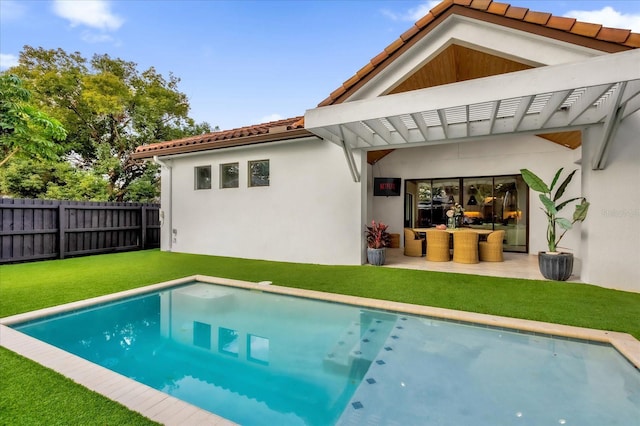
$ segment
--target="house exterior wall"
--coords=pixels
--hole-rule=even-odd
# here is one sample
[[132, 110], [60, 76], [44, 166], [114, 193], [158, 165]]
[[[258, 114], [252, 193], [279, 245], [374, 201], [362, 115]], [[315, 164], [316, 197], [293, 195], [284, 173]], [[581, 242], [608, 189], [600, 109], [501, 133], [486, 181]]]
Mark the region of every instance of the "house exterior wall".
[[638, 138], [640, 131], [640, 111], [622, 121], [611, 146], [605, 170], [592, 170], [591, 162], [601, 138], [602, 128], [592, 128], [583, 133], [583, 190], [591, 204], [589, 214], [582, 228], [585, 256], [582, 272], [582, 281], [612, 288], [636, 292], [640, 292], [640, 201], [638, 185], [640, 181], [640, 144]]
[[[179, 252], [292, 262], [328, 264], [360, 264], [362, 260], [362, 237], [363, 208], [360, 183], [355, 183], [351, 177], [343, 152], [339, 147], [316, 138], [258, 145], [240, 149], [220, 150], [163, 160], [172, 169], [162, 168], [162, 203], [164, 218], [162, 226], [163, 249]], [[270, 160], [270, 187], [248, 187], [248, 160]], [[219, 189], [219, 164], [239, 162], [240, 188]], [[194, 190], [194, 167], [212, 165], [212, 190]]]

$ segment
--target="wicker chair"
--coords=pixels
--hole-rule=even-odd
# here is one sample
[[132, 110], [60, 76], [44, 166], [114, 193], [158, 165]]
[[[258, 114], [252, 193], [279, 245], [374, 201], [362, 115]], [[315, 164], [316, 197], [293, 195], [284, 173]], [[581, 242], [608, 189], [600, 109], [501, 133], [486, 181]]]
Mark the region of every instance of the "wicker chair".
[[404, 246], [404, 255], [407, 256], [421, 257], [423, 254], [423, 249], [425, 240], [421, 238], [417, 238], [416, 233], [412, 229], [408, 228], [404, 228], [405, 241]]
[[471, 264], [479, 262], [478, 243], [479, 235], [474, 232], [463, 232], [455, 232], [453, 235], [453, 261], [459, 263]]
[[449, 241], [450, 237], [448, 232], [441, 230], [428, 230], [426, 233], [426, 260], [431, 261], [436, 261], [441, 262], [450, 260]]
[[500, 262], [504, 261], [503, 252], [503, 242], [505, 231], [503, 230], [493, 232], [487, 236], [487, 241], [481, 241], [479, 244], [479, 257], [481, 261], [487, 261]]

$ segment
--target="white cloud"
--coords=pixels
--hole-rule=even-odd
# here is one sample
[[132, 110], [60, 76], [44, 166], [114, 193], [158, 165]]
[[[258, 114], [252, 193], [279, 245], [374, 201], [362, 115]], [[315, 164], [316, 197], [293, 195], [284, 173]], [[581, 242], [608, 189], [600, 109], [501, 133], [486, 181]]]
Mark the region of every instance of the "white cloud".
[[11, 0], [0, 0], [0, 19], [3, 21], [8, 21], [17, 20], [23, 17], [27, 10], [25, 3], [21, 3], [17, 1]]
[[94, 43], [111, 42], [115, 40], [111, 35], [103, 33], [99, 33], [99, 34], [88, 31], [84, 31], [81, 35], [82, 40], [88, 43]]
[[411, 8], [403, 12], [399, 13], [394, 12], [387, 9], [383, 10], [382, 13], [391, 19], [395, 21], [406, 21], [415, 22], [423, 17], [428, 14], [428, 12], [441, 2], [441, 0], [429, 0], [417, 6], [418, 7]]
[[590, 11], [585, 11], [575, 10], [567, 12], [564, 16], [567, 17], [575, 18], [579, 21], [591, 23], [600, 24], [606, 27], [625, 29], [629, 29], [635, 32], [640, 32], [640, 14], [624, 14], [617, 11], [609, 6], [607, 6], [600, 10]]
[[262, 117], [258, 123], [266, 123], [268, 122], [281, 120], [284, 118], [279, 114], [275, 113], [267, 116]]
[[81, 1], [73, 0], [55, 0], [53, 4], [53, 9], [54, 13], [70, 22], [73, 27], [82, 25], [97, 29], [108, 31], [114, 31], [121, 27], [124, 21], [122, 18], [112, 13], [110, 9], [110, 3], [105, 0], [85, 0]]
[[18, 65], [18, 56], [11, 54], [4, 54], [0, 53], [0, 70], [4, 70]]

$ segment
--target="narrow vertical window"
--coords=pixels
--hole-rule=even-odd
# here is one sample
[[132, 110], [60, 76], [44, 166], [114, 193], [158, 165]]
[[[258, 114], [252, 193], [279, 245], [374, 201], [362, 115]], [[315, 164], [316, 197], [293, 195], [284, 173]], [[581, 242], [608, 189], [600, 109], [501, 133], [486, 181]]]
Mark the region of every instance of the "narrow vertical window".
[[269, 186], [269, 160], [261, 160], [257, 161], [249, 161], [249, 186], [252, 187]]
[[220, 167], [220, 188], [238, 188], [239, 184], [239, 163], [230, 163], [226, 164], [222, 164]]
[[211, 166], [201, 166], [195, 168], [195, 190], [211, 189]]

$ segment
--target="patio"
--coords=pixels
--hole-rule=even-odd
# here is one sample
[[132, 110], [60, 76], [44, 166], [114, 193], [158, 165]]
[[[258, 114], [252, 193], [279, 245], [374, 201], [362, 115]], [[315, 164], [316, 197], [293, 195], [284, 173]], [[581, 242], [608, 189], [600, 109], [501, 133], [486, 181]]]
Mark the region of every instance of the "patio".
[[[537, 256], [521, 253], [504, 252], [504, 262], [482, 262], [475, 264], [464, 264], [451, 261], [447, 262], [436, 262], [426, 261], [425, 257], [415, 257], [405, 256], [403, 248], [387, 248], [385, 267], [412, 269], [429, 271], [446, 272], [502, 277], [543, 280], [544, 278], [539, 271]], [[571, 282], [580, 282], [579, 276], [572, 275], [568, 281]], [[574, 271], [579, 270], [574, 264]]]

